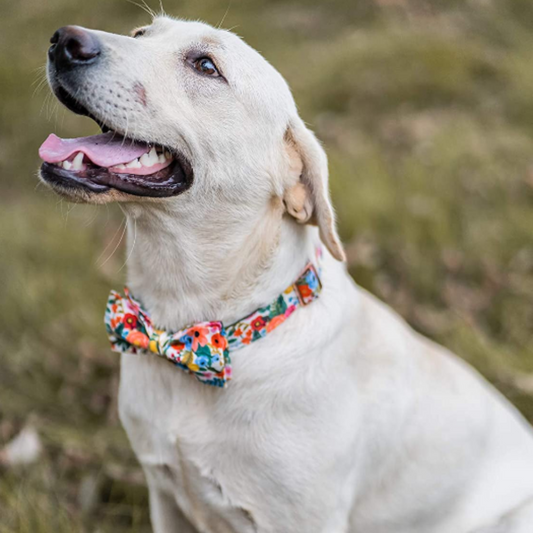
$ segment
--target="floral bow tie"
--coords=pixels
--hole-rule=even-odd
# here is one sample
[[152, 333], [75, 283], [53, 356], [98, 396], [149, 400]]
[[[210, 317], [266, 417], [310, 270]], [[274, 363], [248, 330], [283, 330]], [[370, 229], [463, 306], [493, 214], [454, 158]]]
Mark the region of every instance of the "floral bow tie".
[[[135, 300], [125, 287], [125, 297], [114, 291], [110, 293], [105, 314], [105, 323], [113, 351], [120, 353], [146, 354], [152, 352], [167, 359], [186, 371], [193, 373], [203, 383], [224, 388], [232, 375], [229, 352], [243, 347], [265, 336], [282, 323], [299, 307], [307, 305], [317, 298], [321, 290], [321, 284], [318, 273], [313, 264], [309, 263], [300, 277], [270, 304], [257, 310], [248, 316], [225, 328], [221, 322], [202, 322], [174, 333], [158, 329], [152, 323], [150, 318], [139, 302]], [[317, 260], [322, 256], [322, 250], [317, 248]]]

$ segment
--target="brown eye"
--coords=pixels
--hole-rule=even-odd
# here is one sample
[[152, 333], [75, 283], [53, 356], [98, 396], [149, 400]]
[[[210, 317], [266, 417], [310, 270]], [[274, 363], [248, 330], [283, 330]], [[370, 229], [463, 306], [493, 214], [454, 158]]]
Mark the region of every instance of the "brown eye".
[[141, 29], [136, 30], [132, 33], [132, 37], [135, 38], [137, 38], [145, 34], [146, 33], [146, 29], [141, 28]]
[[213, 77], [219, 77], [220, 73], [214, 63], [210, 58], [206, 57], [201, 57], [203, 58], [196, 59], [193, 63], [194, 68], [199, 72], [205, 75]]

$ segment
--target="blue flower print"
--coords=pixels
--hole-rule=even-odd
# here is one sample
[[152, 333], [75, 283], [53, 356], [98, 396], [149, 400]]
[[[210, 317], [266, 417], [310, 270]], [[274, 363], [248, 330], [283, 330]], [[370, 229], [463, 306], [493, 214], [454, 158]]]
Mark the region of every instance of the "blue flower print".
[[311, 290], [315, 290], [318, 286], [318, 281], [316, 276], [313, 270], [309, 269], [307, 273], [306, 274], [306, 282], [309, 287]]
[[185, 344], [185, 348], [187, 351], [191, 351], [192, 347], [193, 338], [189, 335], [184, 335], [179, 339], [181, 343]]
[[202, 369], [206, 369], [207, 368], [209, 364], [209, 360], [207, 356], [198, 356], [196, 359], [195, 363]]

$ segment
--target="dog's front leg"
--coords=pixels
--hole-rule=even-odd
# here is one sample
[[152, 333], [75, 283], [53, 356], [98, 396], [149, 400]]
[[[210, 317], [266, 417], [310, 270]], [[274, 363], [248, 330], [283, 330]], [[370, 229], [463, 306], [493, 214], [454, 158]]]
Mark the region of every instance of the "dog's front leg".
[[199, 533], [190, 523], [183, 514], [172, 495], [152, 486], [149, 490], [150, 515], [153, 531], [155, 533]]

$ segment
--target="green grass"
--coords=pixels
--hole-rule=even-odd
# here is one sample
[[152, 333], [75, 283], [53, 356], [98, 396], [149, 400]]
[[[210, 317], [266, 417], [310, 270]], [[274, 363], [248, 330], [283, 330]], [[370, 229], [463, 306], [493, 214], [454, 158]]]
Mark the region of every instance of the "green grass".
[[[350, 271], [357, 281], [398, 310], [415, 328], [454, 350], [484, 373], [533, 421], [533, 394], [518, 385], [518, 376], [533, 374], [533, 67], [531, 62], [533, 10], [529, 0], [455, 1], [293, 1], [201, 2], [164, 0], [168, 13], [218, 23], [230, 6], [224, 22], [262, 52], [290, 82], [304, 118], [324, 142], [329, 153], [333, 195], [349, 257]], [[146, 489], [116, 412], [117, 358], [109, 351], [102, 322], [103, 306], [109, 289], [121, 285], [124, 275], [121, 236], [122, 215], [118, 209], [69, 205], [36, 184], [37, 148], [51, 130], [67, 137], [96, 131], [90, 121], [60, 110], [45, 87], [38, 87], [49, 37], [58, 26], [73, 23], [122, 33], [149, 19], [142, 10], [125, 0], [83, 2], [22, 0], [16, 3], [3, 0], [0, 37], [0, 314], [0, 447], [11, 439], [29, 419], [38, 428], [44, 444], [44, 458], [28, 469], [0, 469], [0, 533], [123, 532], [148, 532]]]

